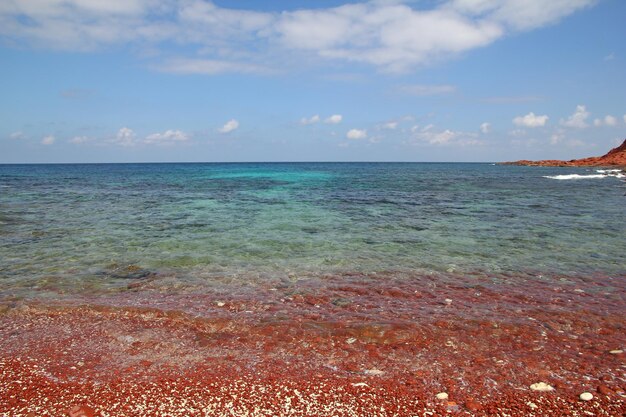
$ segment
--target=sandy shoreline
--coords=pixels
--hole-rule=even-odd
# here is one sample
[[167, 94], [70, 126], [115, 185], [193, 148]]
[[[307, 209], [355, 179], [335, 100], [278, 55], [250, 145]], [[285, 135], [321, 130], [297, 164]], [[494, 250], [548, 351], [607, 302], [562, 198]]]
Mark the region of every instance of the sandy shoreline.
[[[147, 287], [130, 292], [97, 297], [83, 296], [57, 303], [37, 301], [3, 302], [0, 325], [0, 415], [67, 415], [73, 406], [86, 405], [104, 416], [229, 415], [242, 416], [299, 415], [374, 416], [451, 415], [573, 415], [620, 416], [626, 411], [625, 354], [625, 322], [626, 293], [623, 288], [624, 277], [596, 277], [592, 280], [532, 281], [477, 285], [460, 281], [443, 284], [424, 277], [399, 280], [356, 276], [329, 277], [325, 282], [300, 281], [288, 286], [207, 292], [202, 294], [169, 294]], [[542, 381], [556, 388], [550, 392], [533, 392], [528, 386]], [[591, 401], [579, 400], [584, 391], [594, 395]], [[449, 395], [446, 401], [434, 397], [443, 391]]]

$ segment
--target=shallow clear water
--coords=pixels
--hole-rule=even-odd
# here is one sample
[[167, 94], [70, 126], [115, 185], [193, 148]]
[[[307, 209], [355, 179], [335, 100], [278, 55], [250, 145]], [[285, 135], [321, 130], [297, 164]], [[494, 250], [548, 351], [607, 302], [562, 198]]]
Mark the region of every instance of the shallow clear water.
[[155, 276], [178, 284], [214, 285], [227, 280], [264, 279], [269, 277], [351, 272], [403, 272], [430, 274], [544, 274], [548, 276], [621, 275], [626, 274], [626, 184], [619, 177], [594, 177], [564, 181], [546, 177], [568, 174], [595, 175], [596, 171], [582, 168], [553, 168], [498, 166], [490, 164], [319, 163], [249, 164], [0, 165], [0, 288], [2, 294], [47, 289], [74, 291], [106, 289], [131, 280]]

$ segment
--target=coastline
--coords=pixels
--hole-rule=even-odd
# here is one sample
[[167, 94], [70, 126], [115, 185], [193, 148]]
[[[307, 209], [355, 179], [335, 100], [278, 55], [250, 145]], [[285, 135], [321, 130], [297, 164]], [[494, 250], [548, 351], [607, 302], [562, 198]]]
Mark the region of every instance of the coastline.
[[[388, 276], [345, 275], [324, 277], [323, 281], [301, 280], [279, 286], [238, 287], [210, 292], [174, 294], [147, 288], [105, 296], [82, 296], [61, 302], [21, 301], [4, 302], [0, 319], [0, 412], [9, 415], [68, 415], [74, 406], [85, 405], [83, 415], [120, 416], [224, 415], [249, 416], [289, 415], [384, 416], [439, 415], [501, 415], [524, 416], [572, 413], [615, 416], [626, 412], [626, 387], [623, 381], [625, 335], [623, 313], [626, 303], [623, 276], [545, 280], [540, 277], [503, 276], [483, 284], [460, 276], [446, 282], [426, 276], [395, 278], [391, 272]], [[556, 388], [551, 392], [533, 392], [528, 386], [542, 381]], [[584, 391], [593, 394], [591, 402], [578, 399]], [[441, 391], [448, 394], [446, 401], [435, 398]]]
[[622, 144], [612, 149], [603, 156], [595, 157], [589, 157], [580, 159], [564, 160], [538, 160], [540, 161], [523, 160], [508, 162], [501, 162], [500, 165], [538, 166], [551, 167], [595, 167], [599, 168], [603, 167], [612, 168], [617, 168], [626, 170], [626, 138]]
[[[6, 208], [3, 212], [2, 287], [0, 294], [0, 416], [222, 416], [469, 416], [622, 415], [624, 411], [625, 290], [623, 184], [618, 180], [571, 182], [544, 180], [537, 171], [488, 165], [298, 165], [176, 166], [38, 167], [34, 172], [4, 166]], [[532, 391], [532, 384], [550, 384], [552, 392]], [[589, 402], [579, 399], [583, 392], [593, 396]]]

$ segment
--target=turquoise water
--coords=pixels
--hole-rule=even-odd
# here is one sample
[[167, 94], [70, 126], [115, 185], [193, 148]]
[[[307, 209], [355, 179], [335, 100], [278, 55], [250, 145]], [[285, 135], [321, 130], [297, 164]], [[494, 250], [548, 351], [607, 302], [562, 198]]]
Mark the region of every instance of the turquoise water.
[[582, 168], [551, 168], [498, 166], [490, 164], [316, 163], [250, 164], [0, 165], [0, 289], [3, 295], [32, 291], [96, 291], [121, 285], [129, 280], [160, 279], [175, 286], [218, 285], [226, 281], [358, 272], [441, 274], [583, 276], [626, 274], [626, 184], [618, 177], [558, 180], [546, 176], [596, 173]]

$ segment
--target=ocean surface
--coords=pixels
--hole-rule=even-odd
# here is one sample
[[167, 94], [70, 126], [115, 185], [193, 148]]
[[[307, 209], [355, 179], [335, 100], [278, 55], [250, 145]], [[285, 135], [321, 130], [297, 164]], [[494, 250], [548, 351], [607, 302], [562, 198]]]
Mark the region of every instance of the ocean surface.
[[212, 164], [126, 164], [0, 165], [0, 297], [57, 297], [64, 294], [127, 291], [133, 281], [161, 282], [164, 290], [181, 291], [263, 281], [309, 279], [330, 274], [381, 274], [434, 276], [444, 280], [458, 275], [485, 282], [509, 279], [563, 280], [626, 275], [626, 184], [621, 174], [582, 168], [526, 167], [454, 163], [218, 163]]

